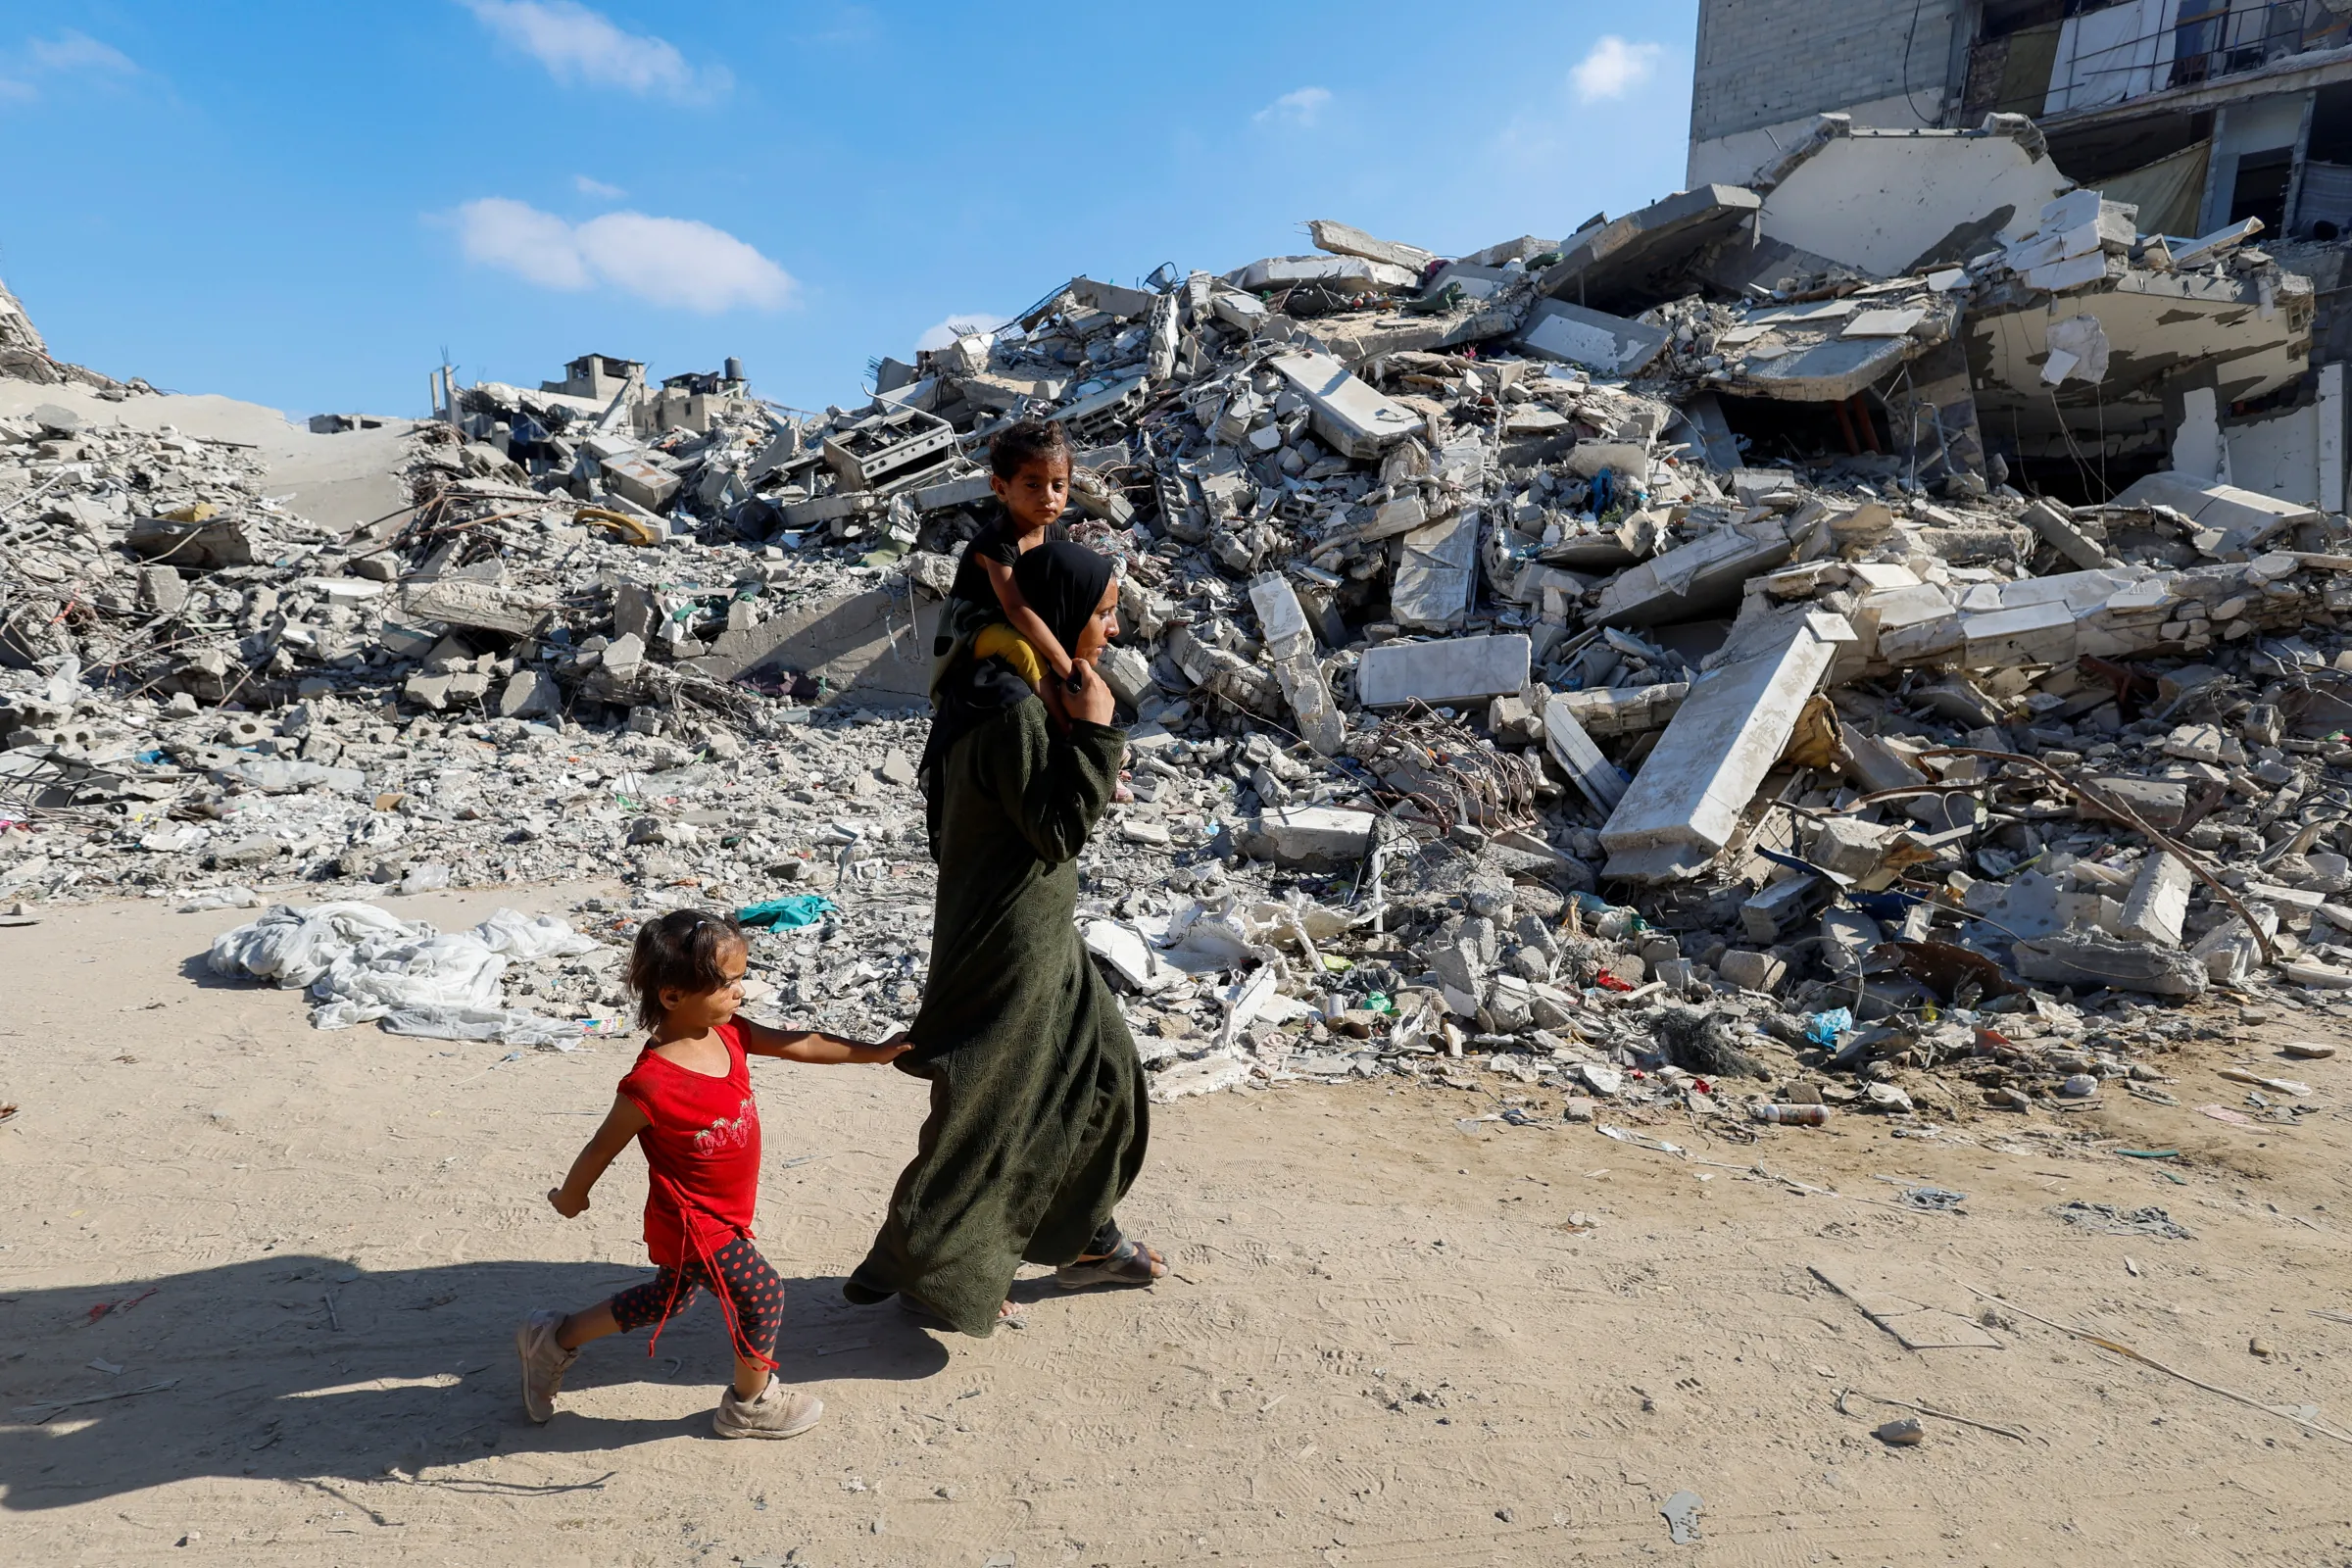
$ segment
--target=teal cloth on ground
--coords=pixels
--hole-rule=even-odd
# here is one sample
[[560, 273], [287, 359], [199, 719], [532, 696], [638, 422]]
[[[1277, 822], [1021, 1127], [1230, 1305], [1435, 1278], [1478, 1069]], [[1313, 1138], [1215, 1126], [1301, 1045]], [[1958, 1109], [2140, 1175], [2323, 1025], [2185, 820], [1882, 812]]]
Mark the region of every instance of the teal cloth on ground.
[[826, 914], [835, 910], [836, 906], [823, 896], [811, 894], [762, 902], [739, 909], [736, 913], [736, 921], [743, 926], [776, 929], [793, 929], [815, 924]]

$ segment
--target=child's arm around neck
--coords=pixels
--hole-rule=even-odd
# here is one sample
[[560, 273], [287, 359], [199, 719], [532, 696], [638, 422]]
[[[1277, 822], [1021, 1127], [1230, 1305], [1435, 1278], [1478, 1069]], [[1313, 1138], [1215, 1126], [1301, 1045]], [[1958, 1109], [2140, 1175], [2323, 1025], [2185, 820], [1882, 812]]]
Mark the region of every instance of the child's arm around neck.
[[1049, 627], [1027, 603], [1014, 579], [1011, 566], [992, 558], [984, 558], [981, 564], [1004, 611], [1008, 624], [1036, 649], [1057, 677], [1066, 679], [1074, 662]]

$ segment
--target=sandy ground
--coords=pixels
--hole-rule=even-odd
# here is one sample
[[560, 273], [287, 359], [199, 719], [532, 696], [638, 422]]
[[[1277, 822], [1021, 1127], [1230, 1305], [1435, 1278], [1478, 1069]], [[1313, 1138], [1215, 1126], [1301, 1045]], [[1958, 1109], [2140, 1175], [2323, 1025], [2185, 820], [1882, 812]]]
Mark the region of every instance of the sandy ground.
[[[307, 1030], [296, 998], [213, 983], [200, 956], [235, 913], [173, 915], [149, 905], [93, 906], [0, 935], [10, 999], [0, 1063], [0, 1560], [12, 1563], [1048, 1564], [2344, 1564], [2352, 1561], [2352, 1446], [2072, 1340], [2024, 1313], [2084, 1325], [2207, 1382], [2352, 1428], [2352, 1196], [2345, 1179], [2352, 1060], [2273, 1065], [2318, 1088], [2298, 1127], [2223, 1125], [2191, 1107], [2243, 1097], [2211, 1070], [2228, 1059], [2277, 1060], [2229, 1014], [2177, 1062], [2179, 1108], [2117, 1101], [2067, 1123], [2182, 1159], [2147, 1162], [2026, 1134], [2039, 1123], [1985, 1117], [1951, 1139], [1897, 1141], [1862, 1117], [1728, 1146], [1664, 1121], [1646, 1128], [1717, 1166], [1612, 1142], [1589, 1128], [1458, 1123], [1494, 1105], [1483, 1095], [1365, 1085], [1218, 1096], [1158, 1113], [1153, 1160], [1125, 1219], [1171, 1254], [1179, 1276], [1151, 1293], [1069, 1298], [1025, 1281], [1029, 1327], [983, 1342], [938, 1337], [838, 1298], [920, 1118], [921, 1086], [884, 1069], [760, 1066], [767, 1153], [760, 1235], [792, 1288], [782, 1365], [829, 1405], [817, 1431], [787, 1445], [716, 1442], [707, 1426], [726, 1358], [710, 1305], [674, 1324], [650, 1361], [640, 1337], [591, 1348], [547, 1428], [520, 1416], [510, 1334], [529, 1306], [584, 1304], [642, 1275], [640, 1167], [625, 1154], [581, 1221], [565, 1224], [542, 1202], [630, 1059], [619, 1041], [570, 1055]], [[1994, 1348], [1908, 1351], [1809, 1270], [1880, 1274], [1961, 1328], [1999, 1290]], [[2071, 1200], [2166, 1208], [2194, 1239], [2082, 1234], [2051, 1212]], [[1904, 1412], [1836, 1396], [1848, 1387], [2014, 1428], [2017, 1439], [1932, 1418], [1922, 1446], [1888, 1449], [1870, 1429]], [[413, 900], [447, 925], [493, 907], [563, 908], [552, 891]], [[1911, 1212], [1882, 1175], [1967, 1192], [1963, 1213]], [[1704, 1499], [1695, 1544], [1672, 1544], [1660, 1504], [1686, 1488]], [[1810, 1196], [1742, 1173], [1757, 1162], [1845, 1196]], [[38, 1420], [34, 1404], [118, 1395]]]

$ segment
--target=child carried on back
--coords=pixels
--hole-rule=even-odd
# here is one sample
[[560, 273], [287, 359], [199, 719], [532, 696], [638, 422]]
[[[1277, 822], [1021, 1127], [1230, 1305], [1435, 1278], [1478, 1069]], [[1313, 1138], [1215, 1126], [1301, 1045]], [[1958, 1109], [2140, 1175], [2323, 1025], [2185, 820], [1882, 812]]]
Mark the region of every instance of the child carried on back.
[[997, 502], [993, 516], [965, 547], [943, 611], [934, 647], [933, 689], [958, 655], [967, 651], [981, 658], [1006, 656], [1020, 662], [1022, 674], [1069, 682], [1073, 661], [1023, 595], [1012, 570], [1023, 555], [1043, 543], [1068, 539], [1058, 520], [1069, 502], [1073, 457], [1061, 425], [1029, 418], [999, 431], [990, 445], [991, 488]]

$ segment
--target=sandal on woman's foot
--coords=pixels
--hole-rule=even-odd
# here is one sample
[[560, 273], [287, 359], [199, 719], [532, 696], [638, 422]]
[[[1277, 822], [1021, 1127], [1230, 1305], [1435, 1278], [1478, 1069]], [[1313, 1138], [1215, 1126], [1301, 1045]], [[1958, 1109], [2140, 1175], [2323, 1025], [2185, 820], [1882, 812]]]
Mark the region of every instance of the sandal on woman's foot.
[[[898, 1298], [900, 1309], [906, 1315], [928, 1326], [952, 1332], [960, 1332], [945, 1315], [910, 1295], [901, 1293]], [[1026, 1318], [1008, 1300], [1000, 1304], [997, 1326], [1014, 1329], [1026, 1329]]]
[[1067, 1292], [1102, 1286], [1150, 1286], [1168, 1272], [1164, 1259], [1152, 1250], [1121, 1234], [1112, 1251], [1102, 1255], [1082, 1258], [1058, 1268], [1054, 1277], [1056, 1286]]

